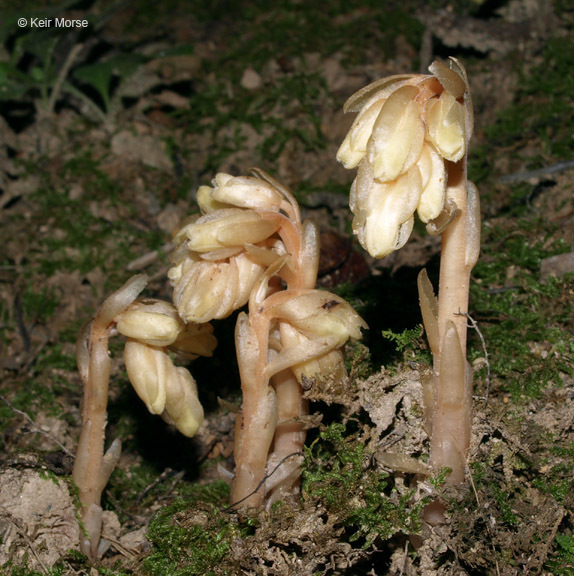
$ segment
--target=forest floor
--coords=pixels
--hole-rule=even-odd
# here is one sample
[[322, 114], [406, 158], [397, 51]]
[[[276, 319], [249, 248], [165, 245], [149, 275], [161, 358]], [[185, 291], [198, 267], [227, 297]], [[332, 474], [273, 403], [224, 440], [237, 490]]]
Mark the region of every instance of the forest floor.
[[[3, 244], [0, 267], [0, 573], [17, 576], [232, 575], [574, 575], [574, 140], [572, 134], [574, 79], [574, 6], [571, 0], [434, 1], [424, 8], [416, 0], [307, 3], [298, 0], [225, 2], [216, 0], [7, 2], [0, 9], [0, 218]], [[213, 356], [191, 364], [207, 419], [196, 437], [187, 440], [146, 410], [127, 381], [120, 337], [113, 341], [107, 438], [122, 438], [123, 454], [104, 494], [105, 537], [112, 545], [94, 567], [78, 551], [77, 503], [70, 475], [80, 430], [82, 389], [75, 358], [75, 338], [105, 298], [138, 271], [150, 275], [147, 295], [170, 300], [167, 276], [172, 234], [189, 215], [198, 213], [194, 192], [220, 172], [245, 175], [252, 166], [261, 167], [294, 192], [306, 217], [318, 222], [322, 243], [319, 285], [347, 298], [370, 324], [362, 342], [348, 347], [349, 380], [340, 385], [311, 390], [313, 426], [308, 433], [300, 504], [244, 517], [226, 508], [230, 494], [218, 471], [233, 468], [233, 416], [228, 407], [242, 402], [233, 343], [235, 315], [215, 325], [219, 346]], [[431, 61], [451, 56], [465, 62], [475, 107], [475, 128], [469, 156], [469, 174], [480, 190], [483, 222], [481, 257], [471, 276], [469, 358], [474, 370], [474, 420], [466, 483], [453, 489], [441, 477], [423, 474], [430, 449], [423, 423], [421, 378], [430, 360], [421, 325], [415, 277], [424, 266], [436, 282], [441, 244], [418, 223], [407, 246], [384, 260], [371, 260], [352, 237], [348, 193], [354, 174], [337, 163], [335, 155], [354, 117], [342, 112], [344, 101], [362, 86], [387, 75], [426, 71]], [[432, 528], [421, 521], [421, 508], [437, 496], [447, 503], [446, 524]], [[32, 18], [88, 19], [87, 28], [34, 28]]]

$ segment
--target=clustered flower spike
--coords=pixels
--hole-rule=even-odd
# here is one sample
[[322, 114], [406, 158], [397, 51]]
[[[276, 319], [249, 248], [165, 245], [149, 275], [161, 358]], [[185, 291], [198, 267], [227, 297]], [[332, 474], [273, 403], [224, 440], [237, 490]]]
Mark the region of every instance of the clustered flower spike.
[[[436, 61], [428, 68], [431, 74], [400, 75], [377, 81], [358, 92], [346, 102], [345, 111], [360, 112], [338, 152], [338, 159], [347, 168], [359, 167], [351, 189], [350, 206], [354, 214], [353, 229], [364, 248], [374, 257], [384, 257], [405, 244], [412, 230], [415, 210], [431, 235], [441, 235], [441, 260], [438, 299], [424, 269], [419, 276], [419, 296], [423, 319], [433, 357], [433, 372], [423, 382], [427, 431], [430, 436], [430, 463], [435, 472], [447, 467], [451, 469], [446, 481], [456, 485], [464, 480], [466, 455], [470, 444], [470, 424], [472, 420], [472, 373], [466, 362], [467, 320], [470, 274], [478, 258], [480, 243], [480, 211], [478, 191], [467, 179], [467, 151], [473, 128], [473, 115], [469, 84], [464, 67], [452, 57], [448, 66]], [[444, 519], [442, 502], [437, 501], [425, 508], [425, 518], [430, 522], [440, 522]]]
[[[237, 419], [235, 456], [236, 472], [231, 501], [254, 506], [262, 505], [272, 491], [275, 498], [295, 496], [298, 486], [300, 461], [294, 459], [274, 476], [274, 484], [261, 490], [266, 469], [273, 462], [281, 461], [290, 454], [301, 452], [305, 436], [300, 420], [308, 414], [302, 394], [302, 381], [309, 383], [318, 373], [342, 378], [345, 372], [341, 348], [349, 338], [359, 338], [363, 322], [349, 305], [335, 295], [315, 290], [319, 252], [318, 231], [310, 221], [302, 221], [297, 201], [290, 192], [261, 170], [254, 169], [249, 177], [236, 177], [222, 173], [217, 174], [211, 186], [200, 186], [196, 196], [202, 215], [184, 224], [174, 237], [176, 247], [168, 274], [174, 289], [174, 303], [181, 318], [186, 322], [202, 322], [225, 317], [249, 302], [249, 314], [239, 314], [236, 332], [236, 348], [242, 384], [243, 404]], [[157, 386], [155, 379], [152, 386], [154, 393]]]
[[174, 288], [174, 302], [181, 317], [187, 322], [203, 323], [213, 319], [224, 318], [247, 303], [252, 290], [267, 268], [286, 249], [277, 234], [281, 224], [281, 209], [290, 207], [281, 191], [265, 180], [255, 177], [235, 177], [219, 172], [213, 182], [213, 187], [201, 186], [197, 193], [197, 200], [203, 215], [181, 227], [174, 239], [176, 246], [168, 276]]
[[236, 474], [231, 500], [248, 505], [260, 505], [271, 492], [275, 499], [296, 495], [300, 476], [300, 458], [291, 461], [266, 489], [265, 474], [268, 465], [301, 453], [306, 434], [300, 422], [307, 414], [307, 403], [302, 394], [302, 382], [318, 374], [345, 374], [341, 348], [348, 338], [359, 338], [364, 323], [346, 302], [334, 295], [314, 290], [319, 254], [318, 231], [311, 222], [302, 222], [299, 207], [293, 195], [265, 173], [254, 168], [250, 177], [236, 177], [221, 173], [213, 180], [213, 187], [201, 186], [196, 196], [202, 215], [184, 224], [174, 237], [175, 249], [168, 275], [174, 288], [173, 303], [137, 297], [147, 284], [147, 276], [135, 276], [105, 301], [94, 320], [83, 329], [78, 340], [77, 353], [80, 374], [85, 387], [82, 431], [74, 471], [86, 534], [80, 548], [94, 560], [102, 554], [101, 523], [102, 519], [101, 494], [120, 456], [121, 443], [115, 440], [104, 455], [107, 398], [110, 369], [108, 338], [119, 333], [127, 338], [124, 359], [129, 379], [150, 412], [159, 415], [186, 436], [194, 436], [204, 419], [195, 381], [187, 369], [173, 365], [172, 354], [188, 359], [210, 355], [217, 344], [208, 321], [225, 317], [249, 302], [249, 314], [239, 314], [236, 332], [236, 345], [244, 398], [237, 420], [236, 449]]
[[363, 247], [374, 257], [381, 258], [402, 247], [408, 239], [413, 227], [415, 210], [423, 222], [430, 223], [438, 217], [444, 209], [447, 178], [446, 162], [458, 162], [465, 156], [472, 129], [472, 115], [467, 77], [463, 67], [457, 60], [451, 59], [450, 68], [436, 61], [430, 67], [430, 75], [400, 75], [377, 81], [359, 91], [346, 102], [345, 111], [359, 112], [336, 157], [347, 168], [360, 167], [351, 189], [350, 206], [354, 214], [353, 229]]

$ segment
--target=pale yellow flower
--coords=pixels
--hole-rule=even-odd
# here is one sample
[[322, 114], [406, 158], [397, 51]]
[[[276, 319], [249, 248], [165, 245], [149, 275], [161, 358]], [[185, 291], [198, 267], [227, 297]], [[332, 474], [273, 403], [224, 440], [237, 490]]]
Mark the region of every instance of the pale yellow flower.
[[129, 379], [138, 395], [152, 414], [160, 414], [164, 411], [166, 396], [166, 385], [168, 377], [168, 369], [171, 361], [164, 348], [151, 346], [134, 339], [128, 339], [124, 351], [124, 358]]
[[449, 92], [444, 91], [438, 99], [429, 100], [426, 109], [426, 115], [428, 130], [428, 137], [443, 158], [453, 162], [459, 161], [466, 154], [465, 111], [463, 104], [456, 100]]
[[246, 252], [242, 252], [236, 256], [220, 261], [210, 261], [191, 256], [187, 258], [180, 264], [171, 268], [168, 274], [174, 288], [173, 300], [181, 317], [187, 322], [203, 323], [215, 319], [225, 318], [235, 310], [246, 304], [252, 289], [265, 271], [265, 267], [257, 263]]
[[431, 75], [410, 75], [396, 76], [373, 83], [352, 96], [344, 109], [360, 112], [339, 150], [337, 157], [348, 169], [359, 165], [359, 171], [351, 189], [350, 206], [354, 214], [353, 229], [365, 249], [374, 257], [382, 258], [402, 246], [408, 240], [414, 224], [414, 211], [426, 224], [438, 217], [444, 209], [447, 184], [445, 161], [458, 162], [465, 157], [472, 127], [472, 113], [468, 83], [464, 69], [457, 60], [451, 59], [450, 68], [436, 61], [430, 66]]
[[212, 198], [219, 202], [243, 208], [270, 210], [279, 210], [281, 204], [284, 199], [280, 193], [268, 183], [258, 178], [247, 176], [234, 177], [228, 174], [219, 173], [214, 180], [214, 187], [211, 193]]
[[[361, 339], [361, 328], [367, 328], [366, 323], [345, 300], [334, 294], [320, 290], [287, 290], [270, 296], [263, 304], [262, 315], [279, 324], [282, 350], [266, 365], [265, 372], [269, 377], [287, 368], [301, 367], [303, 371], [299, 375], [305, 372], [305, 364], [310, 369], [326, 369], [330, 372], [336, 372], [340, 368], [337, 355], [329, 356], [330, 353], [342, 347], [348, 339]], [[308, 365], [309, 361], [321, 359], [325, 360], [322, 365]]]
[[[340, 348], [335, 348], [318, 357], [301, 362], [295, 363], [290, 367], [299, 383], [305, 386], [317, 376], [329, 377], [339, 381], [346, 375], [346, 371], [343, 354]], [[311, 339], [303, 334], [293, 326], [287, 322], [281, 322], [279, 329], [282, 347], [286, 350], [296, 348], [302, 350], [308, 346]]]
[[189, 322], [184, 327], [175, 341], [169, 346], [169, 350], [186, 359], [192, 360], [200, 356], [207, 357], [211, 356], [217, 345], [217, 340], [213, 334], [213, 328], [211, 324], [205, 323], [200, 324]]
[[200, 323], [225, 317], [246, 304], [255, 285], [267, 269], [283, 254], [290, 254], [282, 275], [288, 283], [295, 277], [305, 277], [304, 263], [311, 271], [316, 270], [317, 261], [312, 249], [317, 250], [317, 240], [310, 226], [302, 226], [298, 206], [291, 193], [262, 171], [252, 170], [255, 176], [236, 177], [223, 173], [217, 174], [210, 187], [204, 186], [198, 190], [197, 199], [203, 215], [185, 223], [173, 238], [176, 248], [172, 255], [172, 266], [167, 274], [174, 288], [174, 302], [183, 321]]
[[180, 432], [187, 436], [193, 436], [203, 421], [203, 409], [198, 399], [196, 383], [187, 369], [175, 366], [165, 348], [155, 347], [133, 339], [128, 339], [125, 347], [124, 358], [129, 379], [137, 394], [146, 405], [150, 413], [159, 415], [169, 423], [175, 425]]
[[182, 367], [176, 367], [172, 365], [169, 377], [166, 384], [166, 397], [165, 408], [161, 415], [164, 420], [173, 425], [183, 434], [188, 437], [194, 436], [204, 420], [204, 410], [198, 398], [197, 387], [196, 383], [189, 371]]
[[378, 180], [384, 182], [393, 180], [410, 169], [420, 156], [425, 134], [424, 124], [420, 112], [420, 108], [415, 99], [419, 92], [415, 86], [402, 86], [392, 93], [384, 103], [374, 124], [372, 134], [368, 144], [368, 159], [373, 168], [374, 177]]
[[374, 257], [381, 258], [386, 256], [406, 243], [412, 230], [414, 222], [413, 214], [419, 203], [421, 195], [422, 181], [421, 173], [416, 166], [392, 182], [386, 183], [380, 183], [372, 177], [372, 172], [369, 162], [363, 162], [361, 166], [351, 192], [352, 202], [352, 208], [355, 215], [353, 222], [353, 229], [363, 247]]
[[179, 336], [184, 327], [184, 323], [179, 316], [175, 307], [167, 302], [149, 299], [143, 299], [137, 301], [124, 312], [115, 318], [118, 331], [125, 336], [139, 340], [153, 346], [167, 346], [173, 343]]
[[231, 208], [226, 208], [209, 213], [189, 224], [179, 231], [175, 239], [176, 243], [184, 235], [187, 240], [187, 246], [189, 250], [201, 253], [236, 247], [242, 247], [246, 244], [255, 244], [264, 240], [276, 232], [279, 224], [274, 220], [264, 219], [257, 211]]

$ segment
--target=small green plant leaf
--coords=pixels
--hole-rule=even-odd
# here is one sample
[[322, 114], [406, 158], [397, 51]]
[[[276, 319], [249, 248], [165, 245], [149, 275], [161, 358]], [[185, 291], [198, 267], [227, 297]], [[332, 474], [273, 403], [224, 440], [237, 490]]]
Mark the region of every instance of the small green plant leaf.
[[124, 80], [131, 76], [146, 60], [145, 56], [122, 54], [108, 60], [81, 67], [76, 70], [73, 74], [74, 78], [89, 85], [97, 91], [103, 100], [105, 110], [109, 110], [111, 81], [114, 76], [119, 76], [120, 80]]
[[16, 42], [16, 54], [30, 54], [34, 56], [41, 62], [46, 63], [50, 58], [57, 44], [64, 36], [58, 27], [35, 30], [18, 38]]
[[0, 101], [5, 100], [15, 100], [23, 97], [30, 87], [30, 82], [26, 82], [26, 78], [8, 62], [0, 62]]

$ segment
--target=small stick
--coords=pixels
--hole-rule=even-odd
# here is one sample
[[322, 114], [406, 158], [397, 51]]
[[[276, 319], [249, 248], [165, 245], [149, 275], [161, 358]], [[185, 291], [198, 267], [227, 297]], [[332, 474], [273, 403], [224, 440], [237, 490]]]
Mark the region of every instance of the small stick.
[[83, 44], [80, 43], [75, 45], [70, 51], [60, 71], [51, 93], [47, 108], [47, 114], [50, 115], [54, 112], [56, 101], [61, 91], [61, 88], [67, 76], [70, 69], [79, 53], [83, 49]]
[[33, 431], [38, 433], [42, 435], [58, 446], [66, 455], [72, 457], [70, 458], [75, 458], [75, 455], [71, 452], [53, 436], [48, 432], [44, 430], [39, 426], [35, 422], [27, 413], [16, 408], [7, 400], [4, 396], [0, 395], [0, 399], [15, 413], [23, 417], [31, 426]]
[[574, 160], [570, 161], [560, 162], [553, 165], [530, 171], [523, 171], [503, 176], [499, 178], [499, 183], [514, 183], [527, 181], [531, 179], [536, 178], [569, 170], [574, 168]]
[[32, 542], [26, 533], [24, 529], [23, 529], [11, 519], [12, 524], [15, 526], [16, 530], [25, 541], [29, 548], [39, 564], [41, 568], [43, 573], [50, 574], [50, 573], [47, 567], [42, 561], [34, 547]]
[[287, 455], [279, 461], [272, 471], [265, 475], [263, 479], [259, 483], [255, 489], [244, 497], [223, 509], [224, 513], [230, 511], [255, 494], [263, 486], [267, 479], [271, 477], [288, 459], [294, 456], [299, 456], [304, 454], [299, 451]]
[[483, 409], [486, 408], [488, 402], [489, 396], [490, 384], [491, 372], [489, 360], [489, 356], [484, 337], [478, 326], [477, 322], [468, 314], [468, 313], [464, 314], [467, 318], [469, 322], [469, 327], [472, 328], [477, 332], [480, 339], [485, 357], [485, 364], [487, 368], [486, 383], [486, 389], [484, 401]]
[[170, 253], [174, 250], [175, 246], [173, 243], [170, 242], [163, 245], [163, 246], [156, 250], [151, 251], [129, 262], [126, 268], [129, 271], [137, 271], [142, 269], [148, 266], [154, 262], [161, 255], [166, 255]]

